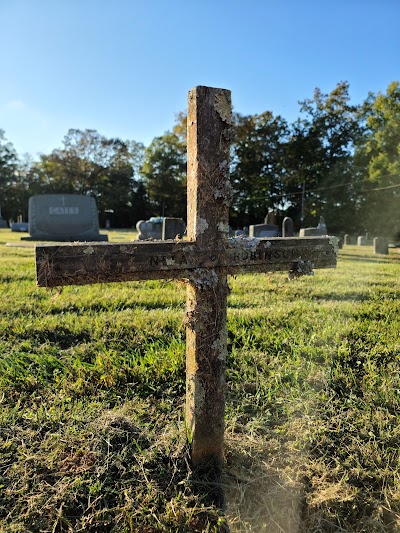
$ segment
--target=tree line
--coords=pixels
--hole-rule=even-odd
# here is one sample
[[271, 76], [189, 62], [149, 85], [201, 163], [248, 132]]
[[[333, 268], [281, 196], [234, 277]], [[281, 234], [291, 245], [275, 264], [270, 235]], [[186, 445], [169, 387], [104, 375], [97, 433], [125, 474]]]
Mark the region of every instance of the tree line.
[[[297, 228], [315, 225], [322, 215], [330, 232], [337, 234], [341, 232], [356, 233], [367, 232], [400, 240], [400, 83], [390, 83], [385, 93], [371, 94], [359, 105], [351, 105], [348, 82], [340, 82], [328, 95], [316, 88], [312, 98], [300, 102], [299, 118], [292, 123], [269, 111], [252, 115], [234, 113], [231, 155], [231, 176], [233, 199], [230, 216], [231, 227], [238, 228], [262, 222], [269, 211], [273, 211], [279, 216], [291, 216]], [[47, 154], [41, 154], [37, 162], [27, 155], [20, 157], [7, 139], [4, 131], [0, 130], [0, 205], [3, 218], [16, 220], [19, 215], [26, 221], [29, 197], [37, 194], [70, 193], [91, 195], [96, 199], [101, 226], [108, 219], [113, 227], [132, 227], [138, 220], [160, 215], [186, 217], [186, 114], [179, 113], [171, 130], [156, 138], [146, 148], [142, 143], [105, 137], [94, 130], [69, 130], [63, 141], [63, 146]]]

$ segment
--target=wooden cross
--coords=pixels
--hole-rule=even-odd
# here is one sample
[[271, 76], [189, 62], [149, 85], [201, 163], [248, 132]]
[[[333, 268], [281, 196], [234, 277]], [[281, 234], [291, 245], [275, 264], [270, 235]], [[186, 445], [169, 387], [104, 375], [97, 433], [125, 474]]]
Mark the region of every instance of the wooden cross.
[[188, 129], [187, 240], [167, 241], [135, 241], [125, 244], [99, 243], [77, 243], [36, 246], [37, 280], [39, 286], [47, 287], [151, 279], [183, 279], [187, 284], [186, 323], [186, 419], [193, 463], [198, 464], [207, 461], [221, 462], [223, 451], [225, 395], [225, 372], [227, 349], [227, 333], [226, 318], [228, 287], [226, 275], [244, 272], [267, 272], [289, 270], [293, 275], [310, 272], [312, 268], [334, 268], [336, 264], [336, 248], [334, 239], [327, 237], [293, 238], [228, 238], [228, 216], [232, 193], [229, 177], [229, 157], [232, 128], [231, 96], [228, 90], [198, 86], [189, 92], [188, 105]]

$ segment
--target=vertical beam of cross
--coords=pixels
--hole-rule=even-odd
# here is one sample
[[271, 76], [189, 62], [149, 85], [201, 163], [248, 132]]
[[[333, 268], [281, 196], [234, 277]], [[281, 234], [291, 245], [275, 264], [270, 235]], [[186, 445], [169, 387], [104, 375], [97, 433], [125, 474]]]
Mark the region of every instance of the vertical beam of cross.
[[[187, 294], [186, 403], [186, 423], [191, 447], [193, 464], [209, 461], [221, 463], [223, 451], [225, 396], [225, 375], [227, 344], [226, 314], [228, 289], [226, 273], [221, 269], [203, 270], [199, 268], [194, 271], [188, 283]], [[188, 217], [187, 226], [188, 240], [205, 249], [223, 250], [227, 247], [229, 211], [231, 192], [229, 177], [229, 162], [231, 111], [231, 96], [228, 90], [198, 86], [189, 92], [188, 113]]]

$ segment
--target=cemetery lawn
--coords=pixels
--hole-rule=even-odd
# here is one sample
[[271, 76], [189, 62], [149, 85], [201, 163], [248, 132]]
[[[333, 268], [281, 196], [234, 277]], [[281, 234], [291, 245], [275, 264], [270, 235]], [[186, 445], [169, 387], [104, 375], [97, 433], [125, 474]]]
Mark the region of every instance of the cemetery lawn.
[[[340, 251], [337, 270], [317, 270], [314, 276], [289, 282], [285, 273], [240, 275], [230, 279], [231, 293], [228, 303], [228, 344], [225, 461], [219, 483], [208, 473], [192, 471], [189, 463], [184, 418], [185, 380], [185, 285], [177, 282], [156, 281], [107, 284], [50, 290], [35, 287], [34, 248], [5, 246], [20, 239], [20, 235], [0, 229], [0, 532], [214, 532], [225, 531], [305, 533], [310, 532], [400, 532], [400, 250], [390, 250], [389, 256], [375, 256], [371, 247], [346, 247]], [[133, 232], [109, 232], [111, 243], [132, 240]]]

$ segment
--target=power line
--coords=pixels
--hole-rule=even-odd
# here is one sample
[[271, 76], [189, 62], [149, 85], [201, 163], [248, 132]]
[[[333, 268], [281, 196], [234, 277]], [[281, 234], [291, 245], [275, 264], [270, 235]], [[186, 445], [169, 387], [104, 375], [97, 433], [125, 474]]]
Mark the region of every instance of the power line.
[[[281, 198], [305, 194], [313, 192], [317, 192], [335, 188], [345, 187], [351, 185], [359, 183], [371, 182], [369, 179], [362, 179], [364, 180], [359, 180], [348, 183], [339, 184], [313, 189], [308, 190], [282, 194], [280, 195], [276, 195], [277, 198]], [[378, 188], [372, 189], [366, 189], [359, 192], [377, 191], [387, 189], [400, 187], [400, 183], [399, 185], [393, 185], [385, 187]], [[391, 177], [400, 177], [400, 174], [388, 174], [381, 176], [382, 178]], [[260, 200], [265, 199], [265, 196], [261, 197], [257, 197], [249, 198], [252, 200]]]
[[400, 187], [400, 184], [396, 184], [398, 185], [393, 185], [385, 187], [383, 187], [372, 189], [368, 189], [361, 191], [363, 192], [378, 191], [388, 189]]

